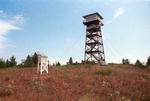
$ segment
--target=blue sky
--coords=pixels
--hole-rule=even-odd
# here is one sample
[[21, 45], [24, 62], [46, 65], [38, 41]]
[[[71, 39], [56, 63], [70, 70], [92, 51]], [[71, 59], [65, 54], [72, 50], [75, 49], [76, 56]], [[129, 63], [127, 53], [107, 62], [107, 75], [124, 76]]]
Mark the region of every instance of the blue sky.
[[44, 54], [48, 56], [51, 62], [60, 61], [63, 63], [69, 59], [69, 57], [73, 57], [74, 61], [81, 61], [84, 57], [85, 28], [86, 27], [82, 24], [83, 20], [82, 16], [90, 13], [99, 12], [103, 16], [104, 20], [103, 19], [104, 25], [102, 29], [103, 31], [103, 38], [105, 51], [106, 61], [109, 62], [121, 62], [121, 58], [128, 58], [134, 63], [136, 59], [140, 59], [143, 63], [150, 55], [150, 0], [102, 0], [29, 0], [31, 1], [23, 0], [0, 0], [0, 57], [5, 59], [10, 57], [14, 54], [19, 62], [23, 59], [29, 54], [33, 54], [35, 52], [39, 52]]

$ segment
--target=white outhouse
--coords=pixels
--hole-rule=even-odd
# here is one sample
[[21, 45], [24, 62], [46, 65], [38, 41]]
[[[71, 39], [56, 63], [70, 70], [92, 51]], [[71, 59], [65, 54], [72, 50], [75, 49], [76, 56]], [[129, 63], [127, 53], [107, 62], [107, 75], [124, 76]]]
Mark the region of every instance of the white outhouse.
[[41, 74], [45, 71], [47, 74], [48, 72], [48, 57], [44, 55], [40, 54], [38, 54], [38, 59], [37, 72]]

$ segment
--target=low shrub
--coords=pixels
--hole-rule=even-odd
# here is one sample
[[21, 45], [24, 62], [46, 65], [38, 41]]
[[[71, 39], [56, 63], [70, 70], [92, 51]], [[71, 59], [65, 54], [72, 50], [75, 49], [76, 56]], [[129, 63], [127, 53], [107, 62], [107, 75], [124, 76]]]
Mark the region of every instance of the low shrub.
[[52, 81], [53, 82], [54, 81], [52, 77], [48, 77], [46, 80], [47, 82], [51, 82]]
[[81, 101], [99, 101], [99, 97], [94, 97], [89, 95], [85, 95], [83, 96], [78, 100]]
[[41, 91], [44, 86], [43, 82], [41, 81], [32, 80], [31, 85], [32, 83], [32, 88], [35, 90], [39, 91], [40, 89]]
[[5, 86], [1, 86], [0, 89], [0, 97], [3, 97], [12, 95], [14, 92], [15, 94], [16, 88], [11, 85], [7, 85]]
[[95, 74], [100, 75], [109, 75], [113, 72], [109, 69], [103, 69], [101, 70], [95, 71]]
[[142, 96], [141, 100], [144, 101], [150, 101], [150, 94], [148, 95], [146, 95]]

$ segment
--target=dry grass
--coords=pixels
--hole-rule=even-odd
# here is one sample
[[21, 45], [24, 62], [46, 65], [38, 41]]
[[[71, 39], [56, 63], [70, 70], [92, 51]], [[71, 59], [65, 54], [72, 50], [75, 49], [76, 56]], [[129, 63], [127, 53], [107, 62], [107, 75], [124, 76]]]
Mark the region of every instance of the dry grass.
[[43, 80], [42, 80], [37, 77], [32, 77], [32, 79], [27, 81], [32, 89], [32, 90], [39, 91], [43, 91], [41, 90], [45, 87], [44, 86]]
[[109, 69], [103, 69], [101, 70], [96, 70], [94, 73], [98, 75], [110, 75], [112, 71]]
[[9, 84], [9, 85], [4, 86], [0, 86], [0, 97], [3, 97], [12, 95], [16, 92], [16, 88], [13, 86]]
[[99, 101], [99, 97], [93, 97], [89, 95], [85, 95], [83, 96], [78, 100], [81, 101]]
[[150, 101], [150, 94], [148, 95], [143, 95], [141, 99], [143, 101]]
[[1, 69], [0, 72], [1, 77], [0, 82], [0, 99], [3, 101], [10, 101], [10, 99], [13, 101], [149, 101], [150, 95], [149, 97], [150, 91], [150, 74], [149, 70], [145, 69], [138, 68], [134, 66], [130, 65], [116, 65], [112, 64], [114, 65], [102, 66], [93, 65], [87, 66], [89, 65], [83, 66], [82, 65], [67, 67], [53, 67], [49, 68], [49, 74], [45, 74], [41, 75], [36, 74], [36, 68], [15, 68]]

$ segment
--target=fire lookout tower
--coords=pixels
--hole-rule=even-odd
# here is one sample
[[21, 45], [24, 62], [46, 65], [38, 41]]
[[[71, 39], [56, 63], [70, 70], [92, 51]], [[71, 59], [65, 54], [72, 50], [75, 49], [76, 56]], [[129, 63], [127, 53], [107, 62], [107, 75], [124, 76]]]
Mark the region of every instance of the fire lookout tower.
[[104, 50], [102, 37], [101, 26], [105, 25], [102, 22], [103, 17], [98, 13], [94, 13], [92, 14], [91, 14], [83, 16], [84, 20], [83, 23], [86, 27], [86, 33], [85, 48], [85, 53], [84, 60], [87, 61], [91, 62], [98, 63], [101, 65], [105, 65], [106, 63], [105, 64], [105, 59]]

